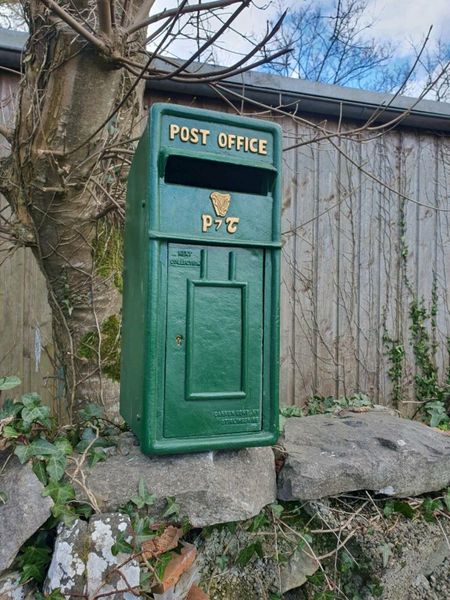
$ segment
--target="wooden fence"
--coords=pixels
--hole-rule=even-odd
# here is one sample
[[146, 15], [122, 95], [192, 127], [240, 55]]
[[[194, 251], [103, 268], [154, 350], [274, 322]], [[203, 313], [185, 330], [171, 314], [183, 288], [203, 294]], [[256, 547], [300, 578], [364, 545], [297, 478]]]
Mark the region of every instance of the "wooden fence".
[[[442, 378], [448, 366], [447, 341], [450, 335], [448, 280], [450, 273], [450, 242], [448, 189], [450, 148], [448, 136], [400, 127], [380, 136], [363, 132], [357, 140], [344, 136], [305, 143], [315, 137], [313, 128], [284, 117], [278, 120], [283, 127], [286, 147], [302, 143], [284, 154], [284, 189], [282, 229], [281, 405], [300, 405], [312, 395], [339, 396], [362, 391], [383, 405], [393, 401], [388, 350], [393, 344], [406, 349], [400, 376], [403, 393], [402, 412], [412, 412], [416, 366], [412, 348], [410, 308], [413, 301], [421, 301], [434, 318], [426, 321], [435, 360]], [[23, 389], [40, 392], [58, 413], [53, 373], [50, 316], [43, 279], [29, 250], [19, 250], [0, 265], [0, 303], [2, 318], [2, 333], [0, 343], [0, 373], [20, 375], [24, 382]], [[338, 124], [344, 134], [358, 125], [343, 121]], [[225, 109], [206, 100], [201, 106]]]

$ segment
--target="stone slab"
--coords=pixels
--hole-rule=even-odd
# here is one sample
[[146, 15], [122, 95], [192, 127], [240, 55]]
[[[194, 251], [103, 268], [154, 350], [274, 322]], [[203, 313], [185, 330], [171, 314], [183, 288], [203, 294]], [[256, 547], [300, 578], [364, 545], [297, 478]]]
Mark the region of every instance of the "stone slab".
[[443, 489], [450, 484], [450, 436], [435, 430], [418, 422], [393, 416], [384, 412], [373, 411], [365, 413], [346, 413], [341, 416], [318, 415], [307, 417], [287, 419], [283, 436], [280, 441], [287, 453], [287, 459], [279, 476], [278, 497], [283, 500], [312, 500], [358, 490], [369, 490], [395, 497], [409, 497]]
[[[180, 516], [187, 516], [194, 527], [202, 527], [213, 524], [248, 519], [259, 513], [264, 506], [276, 500], [276, 485], [273, 453], [270, 447], [170, 456], [145, 456], [135, 445], [127, 448], [127, 454], [117, 453], [92, 467], [84, 469], [86, 485], [94, 495], [102, 511], [115, 511], [137, 494], [139, 483], [142, 478], [150, 493], [155, 495], [155, 512], [163, 511], [167, 497], [174, 497], [180, 508]], [[84, 498], [84, 491], [75, 485], [79, 498]]]
[[0, 454], [0, 472], [3, 465], [7, 464], [0, 476], [0, 489], [6, 496], [6, 502], [0, 504], [0, 573], [9, 568], [23, 543], [35, 533], [45, 522], [50, 517], [53, 501], [48, 497], [41, 497], [44, 487], [33, 472], [30, 463], [22, 465], [15, 456], [10, 456], [9, 451], [5, 451]]

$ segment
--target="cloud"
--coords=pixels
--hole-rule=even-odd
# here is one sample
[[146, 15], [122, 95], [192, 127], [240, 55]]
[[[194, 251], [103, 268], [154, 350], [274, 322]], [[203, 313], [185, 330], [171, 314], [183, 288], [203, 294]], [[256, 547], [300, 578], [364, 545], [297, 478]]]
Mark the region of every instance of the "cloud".
[[[432, 37], [427, 50], [432, 51], [434, 45], [439, 38], [450, 43], [450, 0], [368, 0], [367, 10], [363, 20], [371, 26], [362, 34], [370, 38], [374, 38], [384, 42], [391, 42], [394, 47], [399, 66], [415, 56], [414, 47], [419, 48], [427, 33], [430, 25], [433, 25]], [[275, 18], [278, 8], [278, 0], [255, 0], [256, 6], [251, 6], [243, 11], [233, 25], [237, 31], [227, 31], [221, 38], [215, 53], [216, 62], [223, 65], [231, 65], [252, 48], [251, 40], [260, 40], [266, 31], [267, 21]], [[170, 49], [173, 54], [181, 58], [188, 57], [197, 46], [189, 36], [179, 40]], [[336, 0], [285, 0], [285, 4], [292, 10], [298, 9], [312, 2], [316, 6], [320, 4], [325, 11], [332, 11]], [[153, 13], [178, 5], [176, 0], [156, 0]], [[414, 90], [421, 87], [422, 74], [416, 72]], [[229, 16], [235, 7], [230, 5], [222, 14]], [[216, 30], [218, 22], [211, 21], [211, 30]], [[210, 60], [210, 56], [204, 55], [201, 60]], [[191, 4], [197, 0], [190, 0]]]
[[427, 34], [429, 27], [433, 25], [432, 38], [433, 42], [441, 37], [444, 41], [450, 41], [450, 30], [448, 26], [450, 19], [450, 0], [370, 0], [367, 18], [374, 21], [373, 25], [369, 31], [376, 39], [392, 41], [398, 45], [398, 52], [403, 55], [411, 52], [411, 43], [417, 46], [421, 44]]

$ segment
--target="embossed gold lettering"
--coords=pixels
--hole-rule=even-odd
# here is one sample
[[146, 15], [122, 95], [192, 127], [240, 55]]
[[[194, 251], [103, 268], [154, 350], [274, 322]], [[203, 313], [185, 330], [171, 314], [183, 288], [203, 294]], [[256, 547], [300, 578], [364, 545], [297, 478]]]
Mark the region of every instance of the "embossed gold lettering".
[[219, 147], [221, 148], [225, 148], [227, 145], [227, 136], [224, 132], [220, 132], [218, 135], [217, 142]]
[[251, 138], [249, 142], [250, 151], [253, 153], [258, 153], [258, 139], [256, 138]]
[[202, 232], [207, 232], [210, 227], [211, 227], [213, 223], [213, 219], [211, 215], [206, 214], [202, 214], [201, 216], [202, 222]]
[[201, 140], [202, 145], [206, 145], [208, 136], [210, 135], [210, 130], [204, 129], [199, 129], [199, 132], [202, 138], [202, 142]]
[[236, 217], [228, 217], [224, 220], [227, 226], [227, 232], [231, 234], [235, 233], [237, 229], [237, 226], [240, 220], [240, 218]]
[[181, 141], [186, 142], [188, 142], [190, 138], [190, 131], [188, 127], [184, 126], [182, 128], [181, 126], [180, 134], [179, 134]]
[[[250, 137], [233, 133], [229, 133], [222, 131], [217, 134], [216, 144], [219, 148], [253, 153], [254, 154], [267, 155], [267, 149], [268, 143], [267, 139], [255, 137]], [[190, 127], [185, 125], [181, 126], [176, 123], [169, 123], [169, 139], [173, 140], [177, 138], [184, 143], [199, 144], [206, 145], [210, 134], [210, 130], [196, 127]]]
[[181, 126], [175, 123], [171, 123], [169, 126], [169, 139], [173, 140], [177, 137], [184, 143], [199, 144], [199, 140], [202, 145], [207, 145], [208, 136], [210, 135], [210, 130], [197, 128], [195, 127]]
[[172, 141], [173, 140], [180, 130], [180, 127], [176, 124], [172, 123], [169, 127], [169, 137]]

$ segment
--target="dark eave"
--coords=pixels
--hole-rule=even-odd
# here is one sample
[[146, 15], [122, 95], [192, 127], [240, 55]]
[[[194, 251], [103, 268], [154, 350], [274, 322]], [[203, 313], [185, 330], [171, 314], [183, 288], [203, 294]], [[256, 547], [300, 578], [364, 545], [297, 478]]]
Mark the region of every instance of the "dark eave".
[[[417, 99], [404, 96], [395, 97], [391, 95], [273, 75], [262, 72], [252, 71], [226, 80], [223, 84], [229, 91], [229, 98], [234, 99], [243, 94], [248, 100], [272, 107], [284, 107], [305, 117], [309, 114], [327, 118], [342, 118], [364, 122], [376, 115], [376, 122], [385, 123], [402, 115], [401, 124], [405, 126], [444, 132], [450, 132], [450, 104], [426, 100], [417, 101]], [[0, 67], [20, 70], [22, 52], [27, 38], [27, 33], [0, 29]], [[149, 93], [153, 90], [163, 93], [218, 98], [217, 92], [205, 83], [184, 84], [168, 80], [148, 82], [147, 87]]]

